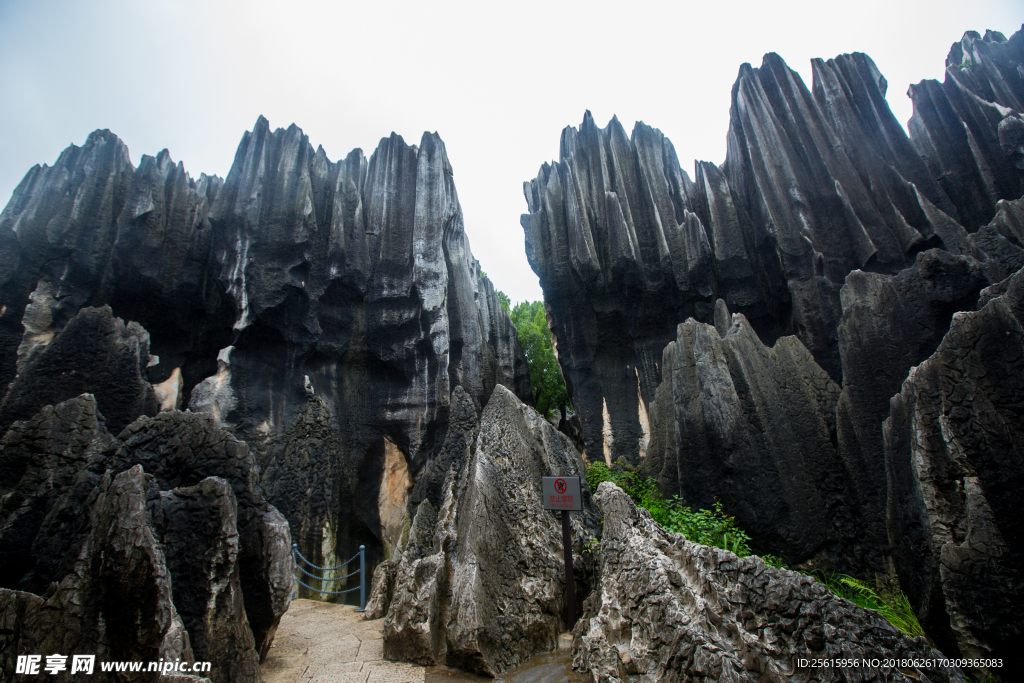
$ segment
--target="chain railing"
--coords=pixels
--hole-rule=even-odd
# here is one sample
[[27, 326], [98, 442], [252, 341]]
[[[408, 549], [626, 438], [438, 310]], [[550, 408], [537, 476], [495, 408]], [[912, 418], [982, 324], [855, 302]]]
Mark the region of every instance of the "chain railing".
[[[360, 594], [359, 612], [365, 611], [366, 601], [365, 547], [360, 544], [358, 553], [346, 562], [333, 567], [321, 567], [313, 563], [302, 555], [296, 542], [292, 546], [295, 563], [295, 569], [305, 575], [319, 581], [324, 585], [331, 582], [344, 581], [357, 574], [359, 575], [359, 586], [339, 591], [329, 591], [316, 588], [306, 583], [297, 575], [294, 580], [300, 585], [322, 595], [341, 595], [359, 590]], [[330, 572], [345, 568], [358, 558], [360, 568], [341, 577], [329, 578], [315, 574], [301, 566], [300, 561], [313, 570], [324, 572]]]

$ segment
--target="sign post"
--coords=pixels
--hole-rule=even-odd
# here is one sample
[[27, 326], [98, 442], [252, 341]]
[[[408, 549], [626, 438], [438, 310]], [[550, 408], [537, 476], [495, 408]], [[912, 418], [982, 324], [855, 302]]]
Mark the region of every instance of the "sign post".
[[561, 511], [563, 546], [563, 552], [565, 563], [569, 629], [575, 625], [575, 598], [569, 511], [582, 511], [581, 481], [579, 476], [563, 476], [561, 477], [542, 477], [544, 509]]

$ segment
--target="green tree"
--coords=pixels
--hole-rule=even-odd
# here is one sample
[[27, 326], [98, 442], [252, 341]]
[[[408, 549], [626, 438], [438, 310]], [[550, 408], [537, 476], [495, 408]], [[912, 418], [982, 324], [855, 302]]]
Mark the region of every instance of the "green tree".
[[530, 380], [536, 403], [535, 408], [546, 417], [551, 417], [555, 411], [571, 405], [560, 369], [555, 356], [543, 302], [521, 302], [512, 307], [509, 297], [500, 291], [496, 291], [502, 307], [509, 315], [517, 331], [517, 335], [529, 368]]

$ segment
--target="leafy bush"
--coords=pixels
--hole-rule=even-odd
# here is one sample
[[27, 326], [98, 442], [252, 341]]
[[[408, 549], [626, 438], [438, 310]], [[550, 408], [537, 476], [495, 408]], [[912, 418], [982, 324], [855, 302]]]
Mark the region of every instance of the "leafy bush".
[[[683, 505], [677, 496], [666, 500], [658, 490], [655, 480], [651, 478], [643, 479], [636, 471], [618, 465], [612, 470], [601, 462], [595, 462], [588, 467], [586, 475], [587, 483], [593, 492], [602, 481], [611, 481], [624, 490], [639, 507], [647, 509], [655, 520], [670, 532], [683, 534], [690, 541], [729, 550], [740, 557], [746, 557], [754, 554], [749, 545], [750, 536], [737, 525], [734, 518], [723, 511], [721, 503], [717, 501], [714, 508], [694, 511]], [[762, 560], [774, 567], [785, 567], [784, 562], [779, 558], [769, 555], [761, 555]]]
[[866, 582], [844, 574], [828, 574], [819, 571], [807, 574], [820, 582], [833, 593], [852, 602], [860, 607], [876, 611], [894, 626], [911, 638], [925, 634], [905, 595], [900, 590], [884, 591], [874, 589]]
[[[716, 502], [714, 508], [694, 511], [683, 505], [678, 496], [668, 499], [662, 497], [653, 478], [644, 479], [628, 466], [616, 465], [613, 470], [601, 462], [595, 462], [586, 469], [586, 481], [591, 490], [595, 491], [601, 482], [610, 481], [622, 488], [638, 506], [647, 509], [655, 520], [670, 532], [683, 534], [690, 541], [729, 550], [741, 558], [754, 554], [749, 545], [750, 536], [736, 524], [735, 518], [725, 513], [720, 502]], [[820, 582], [833, 593], [849, 600], [862, 608], [875, 610], [894, 626], [911, 637], [922, 635], [923, 631], [905, 595], [900, 590], [890, 591], [875, 590], [867, 582], [845, 575], [819, 572], [806, 573]], [[765, 563], [776, 568], [789, 568], [783, 558], [764, 553], [761, 558]]]

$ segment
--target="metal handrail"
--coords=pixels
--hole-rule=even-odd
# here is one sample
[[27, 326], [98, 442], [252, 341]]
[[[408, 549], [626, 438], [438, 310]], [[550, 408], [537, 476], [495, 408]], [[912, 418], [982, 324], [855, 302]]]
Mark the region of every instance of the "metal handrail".
[[296, 543], [293, 543], [293, 550], [296, 556], [312, 568], [321, 571], [334, 571], [344, 567], [359, 557], [359, 552], [347, 561], [334, 567], [321, 567], [315, 564], [303, 556], [299, 550]]
[[[292, 543], [293, 557], [295, 569], [323, 583], [348, 579], [356, 574], [360, 574], [360, 586], [340, 591], [328, 591], [315, 588], [304, 582], [296, 576], [295, 582], [308, 589], [323, 595], [339, 595], [360, 590], [360, 607], [356, 612], [365, 612], [366, 598], [365, 546], [360, 544], [358, 553], [345, 563], [329, 568], [316, 566], [299, 552], [297, 543]], [[346, 566], [358, 557], [360, 565], [359, 569], [343, 577], [333, 578], [328, 578], [315, 575], [300, 566], [298, 562], [300, 559], [312, 568], [322, 571], [333, 571]]]
[[297, 565], [296, 564], [296, 569], [310, 577], [325, 582], [341, 581], [349, 578], [359, 573], [359, 569], [342, 577], [330, 578], [325, 578], [314, 574]]

